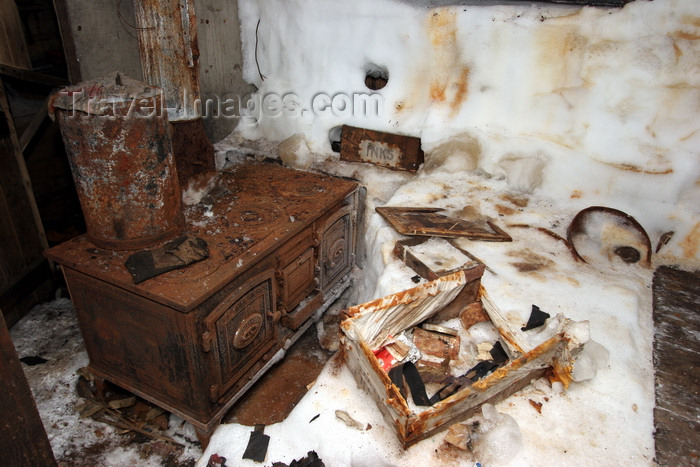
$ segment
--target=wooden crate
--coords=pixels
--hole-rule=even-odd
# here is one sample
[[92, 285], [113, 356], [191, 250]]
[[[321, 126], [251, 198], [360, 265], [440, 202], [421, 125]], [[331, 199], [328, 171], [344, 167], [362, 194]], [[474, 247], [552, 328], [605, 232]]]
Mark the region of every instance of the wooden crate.
[[[581, 349], [587, 338], [587, 323], [574, 323], [559, 315], [555, 318], [560, 322], [553, 335], [535, 348], [529, 349], [527, 340], [522, 331], [508, 322], [489, 298], [479, 281], [484, 269], [483, 266], [456, 272], [407, 290], [347, 309], [341, 327], [341, 345], [347, 363], [359, 386], [373, 398], [389, 424], [393, 426], [404, 448], [475, 415], [484, 403], [497, 403], [526, 386], [534, 379], [547, 375], [568, 387], [573, 369], [573, 358]], [[380, 347], [385, 338], [425, 322], [438, 322], [454, 318], [468, 305], [479, 300], [500, 335], [500, 341], [509, 357], [508, 361], [491, 373], [448, 397], [423, 410], [412, 408], [383, 368], [374, 351]]]

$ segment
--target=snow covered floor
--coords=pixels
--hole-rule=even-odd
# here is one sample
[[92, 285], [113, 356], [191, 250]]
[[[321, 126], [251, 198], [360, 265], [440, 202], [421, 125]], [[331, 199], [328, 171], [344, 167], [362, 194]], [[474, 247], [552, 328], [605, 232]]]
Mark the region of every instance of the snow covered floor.
[[[489, 266], [482, 282], [500, 309], [519, 327], [525, 323], [533, 303], [554, 317], [558, 312], [576, 321], [589, 320], [592, 340], [607, 348], [592, 364], [603, 364], [594, 379], [573, 383], [566, 392], [542, 379], [496, 406], [497, 411], [513, 417], [520, 430], [493, 431], [492, 438], [474, 453], [466, 453], [444, 444], [444, 431], [404, 451], [369, 395], [359, 389], [346, 367], [329, 363], [314, 386], [284, 422], [265, 428], [271, 438], [266, 465], [275, 461], [292, 462], [313, 449], [328, 466], [472, 465], [475, 461], [487, 465], [652, 465], [654, 456], [653, 423], [654, 394], [652, 352], [652, 269], [637, 264], [629, 265], [615, 257], [610, 263], [605, 255], [590, 264], [575, 261], [564, 243], [535, 229], [542, 226], [566, 238], [566, 228], [576, 213], [551, 200], [509, 192], [505, 181], [475, 175], [444, 173], [416, 176], [389, 196], [387, 205], [443, 207], [451, 214], [467, 218], [479, 214], [491, 217], [514, 238], [512, 243], [494, 243], [460, 240], [460, 245]], [[370, 187], [368, 195], [367, 263], [363, 271], [357, 301], [362, 302], [414, 286], [413, 272], [390, 254], [395, 241], [401, 238], [372, 208], [386, 195], [366, 181], [379, 179], [388, 170], [361, 168], [352, 164], [337, 165], [336, 172], [347, 175], [350, 170]], [[204, 466], [213, 452], [227, 458], [234, 465], [257, 465], [242, 458], [251, 427], [225, 424], [218, 429], [198, 465]], [[360, 431], [347, 426], [335, 417], [335, 410], [344, 410], [369, 430]], [[531, 228], [508, 226], [528, 224]]]
[[[88, 359], [71, 301], [67, 298], [59, 298], [53, 301], [38, 305], [12, 328], [10, 333], [19, 358], [37, 356], [46, 359], [45, 363], [29, 366], [24, 363], [23, 368], [33, 394], [56, 460], [63, 466], [108, 466], [112, 467], [133, 466], [183, 466], [193, 464], [201, 453], [194, 430], [190, 425], [171, 415], [169, 428], [165, 434], [186, 447], [176, 452], [166, 444], [150, 442], [144, 438], [142, 442], [133, 442], [130, 436], [117, 433], [113, 427], [88, 418], [80, 419], [75, 407], [83, 401], [76, 393], [77, 371], [88, 364]], [[170, 463], [163, 464], [166, 457]]]
[[[339, 163], [334, 169], [340, 175], [354, 175], [369, 187], [366, 236], [367, 260], [357, 285], [357, 303], [415, 286], [410, 278], [416, 274], [390, 254], [395, 241], [401, 238], [374, 210], [375, 205], [443, 207], [448, 213], [469, 219], [479, 214], [490, 217], [513, 237], [513, 243], [494, 243], [460, 240], [458, 244], [489, 266], [482, 281], [494, 301], [515, 325], [525, 322], [533, 303], [554, 317], [558, 312], [574, 320], [589, 320], [592, 340], [607, 348], [609, 359], [591, 380], [572, 383], [566, 392], [542, 379], [494, 407], [513, 419], [518, 427], [493, 431], [471, 454], [446, 445], [442, 432], [403, 451], [391, 426], [384, 421], [373, 400], [358, 387], [347, 368], [332, 359], [307, 394], [284, 422], [266, 427], [265, 433], [271, 437], [265, 466], [278, 461], [288, 463], [315, 450], [327, 466], [367, 466], [472, 465], [477, 461], [485, 465], [652, 465], [654, 454], [653, 427], [654, 388], [653, 383], [651, 297], [652, 269], [624, 263], [614, 256], [612, 263], [604, 256], [588, 265], [574, 260], [564, 243], [535, 229], [542, 226], [562, 236], [576, 212], [549, 199], [509, 192], [506, 181], [467, 173], [418, 174], [409, 180], [382, 169]], [[69, 300], [63, 298], [38, 307], [11, 331], [19, 356], [50, 355], [48, 363], [24, 368], [57, 458], [80, 465], [160, 465], [163, 459], [144, 452], [137, 446], [120, 443], [111, 428], [88, 419], [79, 419], [74, 411], [76, 370], [88, 363]], [[205, 466], [212, 453], [225, 457], [229, 466], [261, 465], [242, 458], [252, 427], [233, 424], [219, 426], [201, 459], [192, 427], [172, 418], [168, 435], [188, 446], [177, 461]], [[335, 416], [336, 410], [343, 410], [365, 427], [364, 431], [349, 427]], [[384, 179], [384, 185], [370, 182]], [[79, 458], [91, 454], [90, 460]]]

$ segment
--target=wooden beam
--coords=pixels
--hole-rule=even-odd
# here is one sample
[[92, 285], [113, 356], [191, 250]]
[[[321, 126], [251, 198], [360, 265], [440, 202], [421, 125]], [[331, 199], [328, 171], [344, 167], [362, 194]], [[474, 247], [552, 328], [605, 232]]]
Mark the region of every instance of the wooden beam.
[[67, 85], [69, 83], [66, 79], [30, 70], [23, 69], [0, 63], [0, 74], [16, 78], [22, 80], [53, 87], [59, 87]]
[[75, 84], [81, 81], [81, 75], [75, 43], [73, 37], [65, 0], [53, 0], [54, 9], [56, 16], [63, 47], [69, 80], [71, 84]]
[[134, 11], [137, 25], [142, 68], [145, 81], [152, 85], [163, 89], [168, 111], [168, 118], [170, 122], [193, 120], [198, 117], [194, 104], [195, 99], [200, 99], [197, 29], [193, 0], [134, 0]]
[[1, 312], [0, 313], [0, 357], [3, 363], [0, 367], [0, 412], [2, 419], [0, 426], [0, 464], [8, 466], [55, 466], [56, 462], [46, 433], [16, 351]]
[[19, 174], [26, 196], [29, 206], [29, 210], [32, 216], [41, 247], [48, 250], [48, 244], [39, 212], [34, 196], [30, 178], [26, 167], [17, 136], [15, 126], [6, 96], [4, 85], [0, 79], [0, 108], [5, 115], [9, 131], [8, 139], [13, 147], [13, 151], [14, 161], [10, 158], [10, 163], [14, 162]]
[[27, 147], [34, 137], [48, 115], [48, 102], [50, 98], [50, 94], [44, 102], [41, 108], [36, 113], [22, 134], [19, 139], [20, 150], [23, 154]]

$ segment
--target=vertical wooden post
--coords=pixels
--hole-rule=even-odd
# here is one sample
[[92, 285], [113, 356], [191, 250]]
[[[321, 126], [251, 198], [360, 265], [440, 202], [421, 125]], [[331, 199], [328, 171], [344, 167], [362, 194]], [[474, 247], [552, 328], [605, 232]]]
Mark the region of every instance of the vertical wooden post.
[[81, 81], [81, 73], [77, 57], [77, 53], [66, 6], [66, 0], [53, 0], [53, 4], [61, 37], [68, 74], [68, 79], [72, 85]]
[[163, 88], [169, 117], [170, 122], [195, 120], [199, 115], [194, 103], [200, 98], [198, 64], [199, 53], [197, 39], [197, 31], [193, 0], [134, 0], [134, 11], [138, 28], [139, 44], [144, 78], [149, 84]]

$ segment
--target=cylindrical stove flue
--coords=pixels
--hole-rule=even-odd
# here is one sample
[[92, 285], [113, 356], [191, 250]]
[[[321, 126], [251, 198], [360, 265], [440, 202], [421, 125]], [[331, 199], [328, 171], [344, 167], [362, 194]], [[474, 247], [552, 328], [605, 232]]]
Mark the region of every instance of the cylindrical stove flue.
[[57, 116], [87, 227], [87, 235], [96, 246], [108, 249], [127, 250], [144, 248], [166, 240], [178, 234], [181, 228], [181, 195], [172, 151], [170, 129], [161, 89], [131, 79], [115, 73], [104, 78], [79, 84], [61, 91], [53, 96], [49, 112]]

